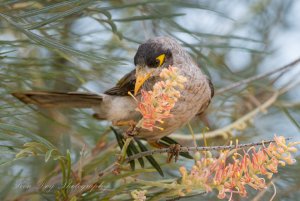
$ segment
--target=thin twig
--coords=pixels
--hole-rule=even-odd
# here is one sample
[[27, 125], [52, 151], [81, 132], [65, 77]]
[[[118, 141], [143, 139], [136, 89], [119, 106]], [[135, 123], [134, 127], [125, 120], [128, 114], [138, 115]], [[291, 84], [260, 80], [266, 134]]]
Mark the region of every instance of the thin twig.
[[286, 65], [271, 71], [269, 71], [269, 72], [254, 76], [247, 79], [245, 79], [241, 81], [233, 83], [228, 86], [219, 89], [214, 93], [218, 95], [219, 95], [230, 90], [238, 87], [252, 82], [269, 76], [278, 72], [285, 71], [289, 69], [293, 66], [300, 62], [300, 57], [292, 62]]
[[[300, 84], [300, 81], [296, 81], [298, 82], [289, 83], [277, 91], [267, 100], [260, 106], [248, 113], [243, 116], [234, 122], [224, 127], [208, 132], [205, 133], [205, 137], [208, 138], [218, 137], [220, 136], [225, 138], [232, 133], [233, 130], [243, 130], [247, 122], [251, 122], [251, 121], [255, 116], [261, 112], [266, 112], [268, 108], [274, 104], [277, 101], [278, 97], [289, 91]], [[183, 140], [193, 140], [192, 136], [184, 134], [180, 134], [176, 133], [172, 134], [172, 138]], [[195, 136], [196, 140], [200, 140], [203, 138], [203, 134], [198, 132]]]
[[167, 201], [175, 201], [179, 200], [183, 198], [189, 198], [198, 196], [207, 194], [207, 192], [202, 192], [200, 193], [199, 193], [191, 195], [184, 196], [180, 196], [173, 198], [165, 200]]
[[[269, 144], [276, 141], [272, 140], [268, 140], [270, 141], [264, 141], [260, 142], [243, 144], [237, 145], [217, 146], [197, 147], [180, 147], [178, 151], [181, 152], [204, 151], [227, 150], [238, 149], [255, 146], [260, 146], [264, 144]], [[137, 154], [130, 156], [131, 157], [126, 158], [124, 162], [130, 162], [130, 161], [150, 155], [166, 153], [172, 151], [172, 149], [170, 148], [164, 148], [162, 149], [158, 149], [141, 152]], [[286, 138], [286, 140], [290, 140], [292, 138]]]
[[271, 183], [274, 189], [274, 192], [270, 200], [271, 201], [273, 201], [275, 197], [277, 194], [277, 192], [275, 184], [271, 181]]
[[267, 185], [265, 189], [259, 192], [258, 193], [251, 201], [258, 201], [263, 200], [263, 197], [271, 185], [273, 185], [274, 189], [274, 193], [272, 197], [273, 197], [275, 193], [276, 196], [276, 187], [274, 187], [274, 182], [278, 180], [279, 179], [278, 177], [273, 179], [272, 178], [272, 182], [271, 180]]
[[[275, 92], [269, 99], [260, 106], [248, 113], [243, 116], [234, 122], [222, 128], [213, 131], [207, 132], [205, 134], [206, 138], [210, 138], [220, 136], [226, 137], [231, 134], [233, 130], [241, 130], [244, 126], [248, 122], [252, 119], [259, 113], [263, 111], [263, 112], [275, 102], [279, 96], [279, 92]], [[193, 140], [192, 136], [183, 134], [172, 134], [172, 137], [176, 139], [187, 140]], [[196, 140], [199, 140], [203, 138], [203, 134], [198, 132], [195, 136]]]

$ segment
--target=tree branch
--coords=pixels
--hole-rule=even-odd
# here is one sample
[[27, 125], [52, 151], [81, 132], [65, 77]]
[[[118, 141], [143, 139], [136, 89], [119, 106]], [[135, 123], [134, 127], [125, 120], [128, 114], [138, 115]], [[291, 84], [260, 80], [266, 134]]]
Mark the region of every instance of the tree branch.
[[225, 87], [221, 88], [217, 90], [216, 90], [215, 94], [219, 95], [230, 90], [238, 87], [252, 82], [269, 76], [278, 72], [285, 71], [289, 69], [300, 62], [300, 56], [299, 58], [290, 63], [286, 65], [271, 71], [258, 75], [256, 75], [247, 79], [245, 79], [241, 81], [233, 83]]
[[[274, 140], [270, 140], [268, 141], [264, 141], [260, 142], [243, 144], [237, 145], [217, 146], [197, 147], [180, 147], [178, 151], [180, 152], [184, 152], [203, 151], [207, 151], [226, 150], [238, 149], [255, 146], [259, 146], [272, 143], [272, 142], [276, 142]], [[139, 153], [126, 158], [124, 162], [125, 163], [129, 162], [136, 159], [151, 155], [158, 154], [167, 153], [173, 150], [170, 148], [162, 148], [164, 149], [159, 149], [151, 150]], [[286, 140], [290, 140], [292, 138], [286, 138]]]
[[[280, 92], [275, 92], [273, 95], [260, 106], [248, 113], [243, 116], [237, 120], [230, 124], [221, 128], [208, 132], [204, 133], [206, 138], [210, 138], [220, 136], [227, 137], [231, 134], [233, 130], [243, 130], [243, 129], [247, 123], [248, 122], [255, 117], [258, 113], [263, 112], [275, 102], [280, 94]], [[184, 140], [193, 140], [193, 136], [189, 135], [182, 134], [178, 134], [174, 133], [176, 134], [171, 134], [172, 138]], [[195, 139], [198, 140], [203, 139], [203, 134], [201, 133], [196, 133], [198, 134], [194, 134]]]

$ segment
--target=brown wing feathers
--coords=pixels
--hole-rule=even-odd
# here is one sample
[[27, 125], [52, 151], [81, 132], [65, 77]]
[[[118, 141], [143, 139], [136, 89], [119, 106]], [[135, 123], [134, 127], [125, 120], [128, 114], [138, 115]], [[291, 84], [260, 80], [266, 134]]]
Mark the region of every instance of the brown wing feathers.
[[12, 93], [12, 95], [19, 99], [21, 101], [27, 104], [32, 104], [37, 105], [41, 107], [51, 108], [64, 107], [87, 108], [99, 105], [101, 102], [103, 97], [101, 95], [89, 93], [79, 92], [57, 92], [35, 91], [30, 91], [28, 92], [23, 92], [25, 93], [20, 92]]
[[[100, 93], [100, 95], [96, 94], [80, 92], [59, 92], [37, 91], [31, 91], [27, 92], [17, 92], [11, 94], [23, 102], [27, 104], [33, 104], [41, 107], [52, 108], [64, 107], [65, 108], [69, 107], [82, 108], [88, 108], [99, 105], [104, 97]], [[135, 70], [134, 70], [127, 74], [118, 82], [116, 86], [104, 92], [104, 94], [110, 95], [123, 96], [128, 96], [128, 91], [131, 91], [133, 93], [135, 82]]]
[[128, 96], [128, 91], [131, 91], [129, 92], [134, 93], [134, 89], [136, 80], [135, 74], [135, 70], [132, 70], [132, 71], [128, 73], [121, 79], [119, 81], [116, 85], [116, 86], [104, 92], [106, 94], [111, 95], [124, 96]]

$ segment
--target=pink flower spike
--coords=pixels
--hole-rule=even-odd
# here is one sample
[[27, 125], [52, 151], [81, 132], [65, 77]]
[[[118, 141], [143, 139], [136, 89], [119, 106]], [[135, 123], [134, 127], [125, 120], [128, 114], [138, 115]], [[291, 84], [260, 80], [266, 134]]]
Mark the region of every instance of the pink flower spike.
[[[271, 179], [274, 173], [277, 173], [279, 165], [292, 164], [296, 161], [293, 158], [289, 149], [293, 151], [294, 147], [286, 144], [286, 141], [284, 137], [279, 137], [275, 136], [274, 141], [276, 142], [261, 146], [261, 148], [251, 147], [247, 150], [242, 150], [241, 153], [237, 150], [227, 151], [229, 150], [219, 152], [219, 157], [215, 158], [210, 154], [203, 154], [204, 157], [197, 161], [189, 173], [186, 169], [181, 168], [180, 172], [182, 176], [181, 184], [186, 186], [185, 192], [189, 192], [191, 189], [195, 189], [197, 187], [208, 192], [214, 189], [219, 190], [218, 197], [220, 199], [228, 198], [231, 199], [233, 193], [238, 194], [242, 197], [247, 197], [247, 186], [248, 186], [256, 190], [262, 190], [266, 188], [266, 183], [265, 178]], [[228, 153], [234, 153], [231, 157]], [[230, 156], [231, 160], [225, 160], [229, 158]]]
[[138, 122], [137, 127], [141, 127], [150, 131], [153, 131], [154, 128], [161, 130], [164, 128], [155, 124], [158, 123], [163, 124], [163, 120], [172, 117], [171, 111], [174, 107], [180, 96], [180, 91], [178, 91], [178, 88], [181, 89], [185, 86], [182, 84], [186, 81], [185, 77], [179, 75], [179, 70], [175, 67], [170, 66], [169, 68], [166, 68], [161, 71], [160, 76], [162, 80], [154, 84], [152, 91], [146, 91], [142, 89], [141, 92], [141, 99], [138, 105], [136, 110], [140, 112], [143, 118]]

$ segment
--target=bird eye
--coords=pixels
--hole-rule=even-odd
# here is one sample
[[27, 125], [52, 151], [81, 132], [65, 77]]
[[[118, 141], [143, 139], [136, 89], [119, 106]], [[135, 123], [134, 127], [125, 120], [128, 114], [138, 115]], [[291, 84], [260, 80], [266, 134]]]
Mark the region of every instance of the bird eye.
[[159, 55], [157, 58], [156, 56], [156, 61], [159, 62], [158, 68], [159, 67], [164, 63], [165, 59], [165, 54], [163, 54]]

